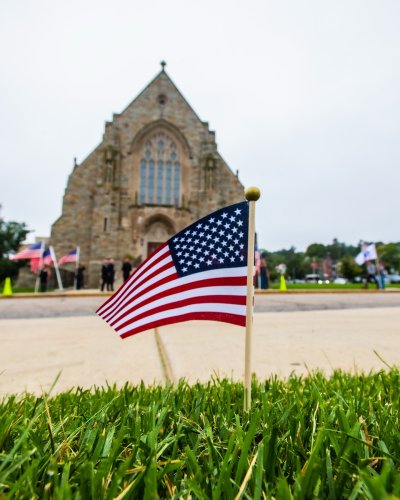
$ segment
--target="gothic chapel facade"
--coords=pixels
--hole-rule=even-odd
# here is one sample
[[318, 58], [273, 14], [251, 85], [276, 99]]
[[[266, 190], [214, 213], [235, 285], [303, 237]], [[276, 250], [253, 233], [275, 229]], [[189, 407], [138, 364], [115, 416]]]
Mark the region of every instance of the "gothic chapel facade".
[[115, 258], [118, 280], [121, 260], [128, 255], [136, 266], [149, 255], [157, 246], [194, 221], [217, 209], [243, 200], [243, 186], [218, 153], [214, 132], [209, 130], [208, 122], [202, 122], [168, 76], [163, 62], [161, 71], [126, 109], [121, 114], [114, 114], [112, 122], [107, 122], [102, 142], [82, 163], [76, 164], [69, 178], [63, 200], [62, 215], [52, 226], [51, 242], [58, 256], [65, 254], [76, 246], [80, 246], [80, 262], [86, 267], [86, 285], [92, 288], [99, 287], [101, 261], [105, 258]]

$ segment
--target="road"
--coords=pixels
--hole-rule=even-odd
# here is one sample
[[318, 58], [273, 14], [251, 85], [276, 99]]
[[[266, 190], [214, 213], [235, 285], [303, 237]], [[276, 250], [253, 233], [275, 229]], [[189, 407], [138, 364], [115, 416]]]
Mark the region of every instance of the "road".
[[[60, 373], [55, 392], [78, 386], [86, 388], [116, 383], [121, 386], [128, 381], [132, 383], [161, 383], [183, 377], [190, 382], [209, 380], [213, 376], [227, 377], [242, 381], [244, 366], [244, 328], [216, 322], [189, 322], [160, 328], [158, 332], [148, 331], [123, 340], [103, 321], [94, 312], [106, 297], [0, 299], [0, 396], [27, 390], [37, 394], [49, 389]], [[252, 370], [261, 380], [273, 374], [279, 377], [287, 377], [292, 373], [305, 376], [310, 370], [323, 370], [327, 375], [337, 368], [353, 373], [386, 368], [386, 364], [400, 365], [400, 293], [366, 294], [276, 294], [256, 295], [256, 309], [252, 339]], [[164, 357], [168, 358], [169, 374], [165, 369]]]
[[[271, 294], [255, 295], [255, 312], [260, 313], [331, 310], [400, 307], [400, 293], [382, 292], [384, 293], [348, 293], [294, 294]], [[45, 297], [33, 298], [4, 299], [0, 300], [0, 319], [9, 319], [66, 317], [93, 316], [96, 310], [107, 297], [83, 297], [49, 298]]]

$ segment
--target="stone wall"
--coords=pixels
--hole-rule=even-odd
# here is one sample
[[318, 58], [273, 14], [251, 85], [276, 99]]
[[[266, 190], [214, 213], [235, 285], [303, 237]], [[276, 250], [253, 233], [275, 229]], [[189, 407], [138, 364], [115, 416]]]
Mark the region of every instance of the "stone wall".
[[[210, 131], [207, 123], [201, 121], [163, 69], [156, 77], [122, 113], [114, 115], [112, 122], [107, 122], [102, 142], [80, 165], [76, 165], [69, 178], [63, 201], [62, 215], [52, 226], [51, 241], [59, 257], [79, 244], [81, 251], [81, 262], [86, 268], [86, 284], [90, 287], [98, 287], [101, 261], [108, 257], [116, 258], [116, 267], [119, 272], [121, 260], [127, 255], [139, 261], [147, 257], [147, 243], [158, 234], [151, 227], [152, 223], [164, 224], [164, 235], [170, 236], [195, 220], [220, 207], [243, 200], [243, 186], [218, 153], [214, 132]], [[182, 153], [181, 197], [178, 206], [141, 205], [138, 200], [139, 160], [140, 148], [147, 137], [159, 130], [171, 135], [177, 143]]]

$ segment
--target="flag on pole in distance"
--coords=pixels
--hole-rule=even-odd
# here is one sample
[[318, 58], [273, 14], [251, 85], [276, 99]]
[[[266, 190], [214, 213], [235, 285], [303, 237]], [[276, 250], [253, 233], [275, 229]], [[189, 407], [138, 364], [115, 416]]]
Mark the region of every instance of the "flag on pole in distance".
[[217, 211], [195, 222], [160, 246], [96, 312], [123, 338], [160, 326], [191, 320], [214, 320], [242, 326], [246, 326], [246, 297], [248, 230], [248, 202], [242, 202]]
[[43, 244], [42, 242], [31, 245], [13, 256], [10, 257], [10, 260], [26, 260], [39, 258], [40, 259], [42, 255], [43, 249]]
[[79, 250], [78, 252], [78, 247], [76, 247], [67, 254], [63, 256], [58, 260], [58, 264], [61, 265], [68, 263], [75, 262], [77, 262], [78, 258]]
[[30, 264], [30, 268], [33, 273], [37, 274], [42, 267], [44, 266], [48, 266], [54, 264], [54, 263], [50, 248], [47, 248], [43, 253], [41, 258], [35, 258], [31, 259]]
[[371, 260], [375, 260], [378, 258], [376, 249], [375, 244], [372, 244], [368, 245], [364, 243], [362, 246], [362, 250], [361, 251], [355, 258], [356, 263], [361, 266], [362, 265], [366, 262]]
[[43, 254], [43, 266], [47, 265], [48, 266], [54, 264], [53, 257], [50, 248], [49, 248], [45, 250]]

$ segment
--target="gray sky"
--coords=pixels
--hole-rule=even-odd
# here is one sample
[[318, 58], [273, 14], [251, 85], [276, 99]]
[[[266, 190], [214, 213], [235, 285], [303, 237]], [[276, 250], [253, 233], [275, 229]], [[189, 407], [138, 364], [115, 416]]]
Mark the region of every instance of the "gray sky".
[[160, 70], [159, 60], [167, 60], [167, 72], [203, 121], [208, 121], [215, 132], [220, 153], [246, 186], [256, 184], [263, 192], [257, 207], [257, 228], [260, 246], [273, 250], [294, 245], [301, 250], [314, 241], [328, 243], [335, 237], [352, 244], [364, 240], [399, 241], [400, 185], [400, 1], [396, 0], [307, 0], [246, 0], [171, 0], [167, 1], [89, 0], [2, 0], [0, 7], [0, 149], [0, 199], [4, 219], [24, 221], [35, 231], [30, 237], [50, 234], [50, 225], [60, 216], [63, 192], [76, 155], [80, 163], [101, 140], [105, 121], [122, 110]]

